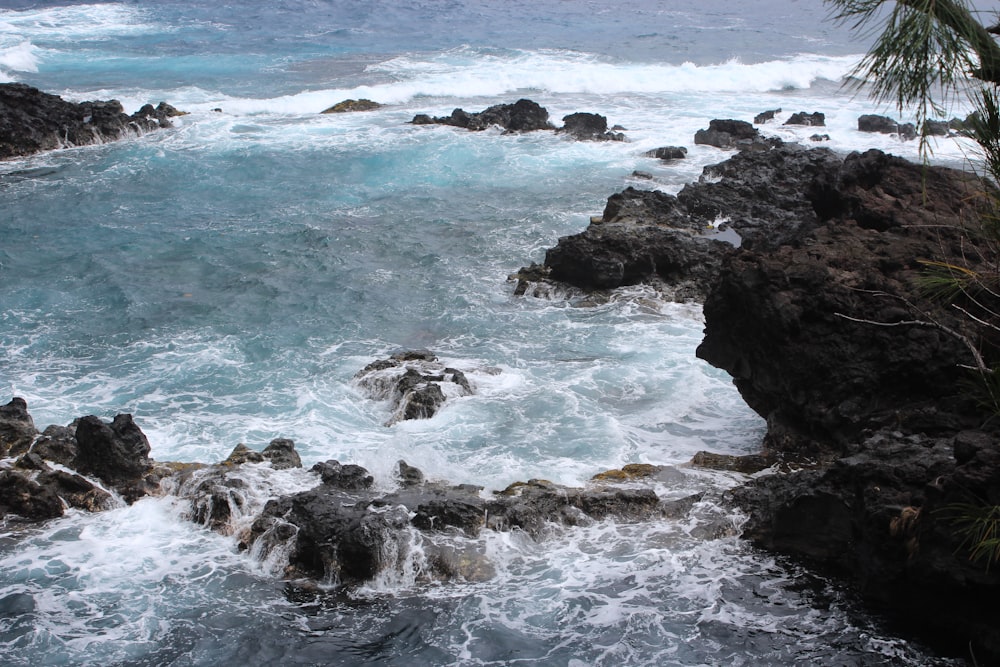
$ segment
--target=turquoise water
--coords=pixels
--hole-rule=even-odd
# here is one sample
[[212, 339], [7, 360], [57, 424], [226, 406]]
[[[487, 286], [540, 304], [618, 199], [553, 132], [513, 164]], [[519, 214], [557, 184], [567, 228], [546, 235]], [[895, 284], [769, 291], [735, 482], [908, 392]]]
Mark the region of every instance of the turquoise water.
[[[178, 2], [0, 3], [0, 81], [23, 81], [74, 100], [119, 98], [128, 112], [161, 99], [189, 112], [170, 130], [107, 145], [68, 149], [0, 165], [1, 393], [25, 398], [39, 428], [86, 414], [134, 413], [158, 460], [219, 461], [240, 441], [258, 449], [275, 437], [293, 438], [306, 466], [330, 458], [365, 465], [385, 488], [400, 457], [437, 479], [496, 488], [534, 476], [579, 486], [597, 472], [631, 462], [681, 464], [701, 449], [741, 454], [758, 448], [763, 422], [744, 405], [726, 377], [693, 357], [703, 329], [698, 305], [665, 303], [648, 287], [621, 289], [596, 306], [571, 291], [544, 298], [515, 298], [508, 274], [543, 256], [559, 237], [580, 231], [611, 194], [631, 184], [674, 192], [726, 154], [690, 144], [693, 133], [715, 117], [749, 118], [765, 109], [825, 111], [834, 149], [879, 147], [913, 157], [917, 147], [855, 132], [856, 115], [877, 109], [837, 87], [865, 47], [828, 22], [821, 2], [763, 3], [737, 15], [727, 3], [637, 2], [621, 8], [593, 2], [251, 2], [215, 5]], [[519, 534], [488, 535], [473, 547], [488, 555], [496, 574], [486, 582], [422, 584], [418, 569], [387, 573], [350, 598], [287, 590], [272, 565], [236, 551], [234, 538], [208, 533], [186, 521], [182, 504], [166, 496], [93, 516], [80, 515], [0, 537], [0, 654], [8, 664], [249, 665], [294, 664], [670, 665], [731, 664], [928, 664], [933, 658], [861, 613], [832, 585], [750, 549], [732, 536], [736, 521], [707, 501], [690, 521], [566, 530], [538, 544]], [[434, 419], [385, 427], [389, 405], [365, 398], [350, 380], [367, 363], [400, 348], [428, 348], [468, 374], [477, 394], [451, 401]], [[510, 136], [407, 125], [414, 114], [480, 108], [528, 96], [547, 107], [555, 120], [575, 111], [594, 111], [627, 128], [628, 144], [579, 144], [550, 133]], [[716, 495], [737, 478], [690, 473], [667, 497], [703, 490]], [[388, 106], [369, 114], [321, 115], [317, 112], [347, 97], [368, 97]], [[666, 166], [641, 155], [670, 143], [690, 146], [689, 160]], [[271, 480], [277, 492], [307, 487], [316, 481], [301, 471]], [[941, 143], [938, 158], [961, 160], [962, 146]], [[771, 133], [793, 140], [808, 129], [769, 127]], [[652, 183], [630, 178], [636, 168], [654, 174]]]

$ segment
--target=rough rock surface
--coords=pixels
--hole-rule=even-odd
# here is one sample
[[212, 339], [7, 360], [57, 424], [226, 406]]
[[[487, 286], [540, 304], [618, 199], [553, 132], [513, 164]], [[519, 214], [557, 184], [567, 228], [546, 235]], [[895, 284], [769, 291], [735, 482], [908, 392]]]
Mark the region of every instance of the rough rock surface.
[[870, 114], [859, 116], [858, 123], [858, 130], [862, 132], [866, 132], [888, 134], [896, 134], [902, 139], [914, 139], [917, 135], [915, 127], [912, 123], [901, 124], [889, 117]]
[[524, 132], [555, 129], [549, 120], [549, 114], [547, 110], [531, 100], [521, 99], [514, 103], [494, 105], [479, 113], [472, 113], [456, 108], [451, 115], [443, 117], [433, 117], [423, 114], [416, 115], [411, 122], [418, 125], [441, 124], [463, 128], [473, 131], [481, 131], [496, 125], [508, 132]]
[[[611, 517], [632, 522], [663, 515], [664, 507], [654, 491], [599, 483], [585, 488], [569, 488], [538, 480], [515, 484], [504, 491], [484, 496], [481, 487], [423, 482], [418, 470], [400, 461], [400, 474], [409, 479], [396, 492], [382, 493], [371, 489], [371, 476], [362, 468], [330, 461], [316, 465], [323, 482], [315, 488], [269, 501], [243, 540], [243, 547], [264, 555], [280, 547], [289, 553], [287, 576], [311, 578], [342, 585], [359, 585], [387, 569], [400, 568], [412, 554], [414, 532], [420, 535], [423, 576], [431, 579], [478, 578], [491, 569], [484, 556], [468, 543], [484, 529], [507, 531], [516, 528], [538, 538], [557, 525], [577, 525]], [[456, 557], [456, 550], [464, 542], [466, 550], [462, 558]]]
[[27, 403], [21, 397], [15, 397], [7, 404], [0, 407], [0, 458], [19, 455], [27, 451], [38, 435], [32, 419], [27, 410]]
[[365, 98], [359, 99], [347, 99], [331, 106], [321, 112], [323, 114], [346, 113], [353, 112], [370, 111], [382, 108], [384, 105]]
[[818, 112], [806, 113], [808, 112], [798, 112], [793, 114], [785, 121], [784, 125], [825, 126], [825, 114]]
[[625, 134], [618, 132], [608, 131], [608, 124], [605, 116], [593, 113], [579, 112], [562, 117], [564, 126], [556, 132], [567, 134], [578, 140], [593, 141], [625, 141]]
[[764, 459], [808, 464], [802, 469], [759, 477], [730, 496], [749, 515], [744, 534], [764, 547], [800, 557], [847, 577], [870, 602], [942, 649], [966, 656], [971, 644], [981, 665], [1000, 659], [999, 612], [989, 603], [1000, 591], [1000, 570], [970, 560], [969, 544], [963, 544], [960, 508], [1000, 505], [1000, 449], [995, 431], [982, 430], [983, 416], [969, 392], [973, 357], [963, 335], [985, 354], [997, 356], [992, 342], [977, 335], [983, 331], [957, 310], [929, 299], [918, 280], [927, 270], [926, 260], [947, 262], [977, 270], [985, 260], [973, 248], [985, 184], [970, 174], [941, 168], [926, 168], [875, 151], [853, 154], [803, 192], [819, 221], [780, 246], [748, 248], [726, 255], [716, 284], [705, 303], [706, 333], [697, 355], [730, 373], [747, 403], [768, 420]]
[[464, 372], [458, 369], [447, 367], [440, 363], [434, 354], [426, 350], [398, 352], [386, 359], [373, 362], [357, 373], [354, 379], [370, 398], [390, 401], [392, 406], [392, 417], [388, 420], [387, 426], [401, 420], [430, 418], [435, 415], [449, 395], [456, 396], [472, 395], [474, 391]]
[[685, 147], [675, 146], [665, 146], [645, 152], [643, 156], [655, 158], [665, 161], [671, 161], [686, 158], [687, 150]]
[[169, 118], [184, 114], [162, 101], [158, 106], [146, 105], [132, 115], [125, 114], [122, 105], [116, 100], [72, 103], [22, 83], [0, 83], [0, 159], [24, 156], [47, 150], [113, 141], [127, 136], [141, 134], [160, 128], [172, 126]]
[[745, 121], [730, 119], [715, 119], [710, 121], [709, 128], [696, 131], [694, 138], [694, 144], [709, 145], [724, 149], [735, 148], [745, 149], [757, 146], [768, 146], [769, 142], [749, 123]]
[[524, 282], [516, 289], [524, 294], [527, 283], [548, 279], [587, 289], [605, 289], [655, 280], [669, 285], [677, 299], [703, 299], [715, 281], [723, 257], [737, 247], [771, 247], [788, 241], [802, 229], [819, 224], [806, 193], [840, 164], [840, 158], [828, 150], [806, 150], [790, 144], [769, 150], [741, 152], [725, 162], [707, 167], [698, 182], [685, 186], [676, 197], [656, 191], [629, 189], [610, 197], [601, 218], [581, 233], [560, 239], [557, 245], [547, 251], [543, 268], [523, 268], [517, 277]]

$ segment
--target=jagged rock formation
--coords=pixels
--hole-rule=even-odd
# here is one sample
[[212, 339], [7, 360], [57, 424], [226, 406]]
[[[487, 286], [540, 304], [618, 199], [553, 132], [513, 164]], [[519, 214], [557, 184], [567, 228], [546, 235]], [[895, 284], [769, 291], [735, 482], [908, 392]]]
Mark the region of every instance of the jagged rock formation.
[[745, 151], [720, 164], [706, 167], [698, 182], [685, 186], [677, 196], [631, 188], [610, 197], [601, 217], [580, 234], [561, 238], [556, 246], [547, 251], [543, 267], [524, 267], [517, 276], [519, 293], [527, 293], [531, 283], [552, 280], [586, 289], [607, 289], [643, 282], [663, 282], [678, 300], [703, 300], [716, 279], [724, 256], [737, 247], [771, 247], [786, 242], [800, 230], [819, 223], [805, 192], [841, 162], [831, 150], [808, 150], [789, 144], [767, 151]]
[[825, 126], [825, 114], [818, 112], [806, 113], [808, 112], [798, 112], [793, 114], [785, 121], [784, 125]]
[[125, 114], [122, 105], [116, 100], [72, 103], [22, 83], [0, 84], [0, 160], [24, 156], [47, 150], [114, 141], [129, 135], [136, 135], [171, 126], [170, 118], [184, 114], [163, 101], [157, 107], [147, 104], [132, 115]]
[[568, 115], [563, 118], [564, 126], [558, 129], [551, 123], [547, 109], [528, 99], [521, 99], [514, 103], [494, 105], [480, 112], [467, 112], [460, 108], [454, 110], [449, 116], [433, 117], [426, 114], [418, 114], [411, 120], [411, 124], [420, 125], [440, 124], [463, 128], [472, 131], [482, 131], [492, 127], [499, 127], [507, 133], [529, 132], [543, 130], [554, 130], [579, 140], [596, 141], [625, 141], [625, 135], [619, 132], [609, 131], [606, 117], [592, 113], [580, 112]]
[[915, 126], [911, 123], [902, 124], [889, 117], [870, 114], [859, 116], [858, 123], [858, 130], [862, 132], [866, 132], [898, 135], [902, 140], [915, 139], [917, 135]]
[[387, 426], [402, 420], [430, 418], [439, 410], [449, 396], [462, 396], [474, 394], [473, 388], [463, 371], [445, 366], [439, 362], [434, 354], [425, 350], [399, 352], [386, 359], [373, 362], [357, 373], [354, 379], [370, 398], [390, 401], [392, 405], [392, 417], [388, 420]]

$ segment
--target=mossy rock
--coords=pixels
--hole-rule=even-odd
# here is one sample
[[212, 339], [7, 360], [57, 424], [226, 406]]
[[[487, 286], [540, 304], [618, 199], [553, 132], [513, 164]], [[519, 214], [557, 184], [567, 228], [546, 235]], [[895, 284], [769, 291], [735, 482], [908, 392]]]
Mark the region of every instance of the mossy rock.
[[321, 112], [322, 114], [341, 113], [376, 110], [385, 105], [363, 98], [358, 100], [352, 99], [344, 100], [328, 108]]

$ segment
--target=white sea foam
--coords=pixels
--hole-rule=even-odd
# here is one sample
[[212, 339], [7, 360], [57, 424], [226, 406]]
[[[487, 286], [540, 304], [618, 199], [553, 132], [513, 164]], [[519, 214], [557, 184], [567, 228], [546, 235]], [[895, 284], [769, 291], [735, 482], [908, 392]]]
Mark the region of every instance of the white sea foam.
[[42, 38], [47, 42], [70, 42], [81, 39], [107, 39], [113, 36], [139, 34], [163, 29], [150, 22], [143, 9], [126, 4], [109, 3], [105, 4], [86, 4], [23, 10], [0, 9], [0, 38], [15, 36], [28, 39]]

